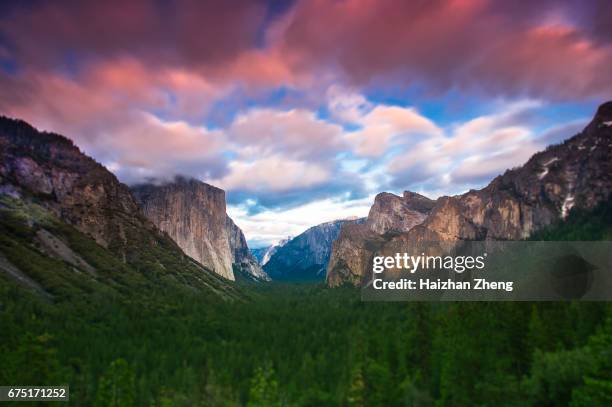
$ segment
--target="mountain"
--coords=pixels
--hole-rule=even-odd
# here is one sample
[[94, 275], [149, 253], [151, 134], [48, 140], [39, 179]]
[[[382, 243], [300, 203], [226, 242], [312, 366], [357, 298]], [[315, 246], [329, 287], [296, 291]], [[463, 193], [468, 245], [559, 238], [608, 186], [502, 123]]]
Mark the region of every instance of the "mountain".
[[251, 252], [261, 266], [263, 266], [269, 261], [271, 257], [279, 248], [283, 246], [293, 238], [288, 237], [283, 239], [282, 239], [277, 243], [266, 247], [260, 248], [251, 249]]
[[230, 280], [235, 280], [234, 267], [256, 279], [266, 279], [265, 275], [249, 251], [243, 233], [226, 214], [225, 191], [197, 180], [178, 177], [174, 181], [161, 184], [145, 184], [133, 186], [131, 190], [143, 212], [157, 227], [168, 234], [188, 256], [220, 275]]
[[[426, 211], [431, 202], [424, 206], [407, 208], [399, 203], [389, 205], [375, 202], [366, 223], [370, 228], [351, 225], [344, 226], [339, 237], [334, 243], [327, 273], [328, 286], [336, 286], [346, 283], [359, 285], [366, 279], [370, 269], [372, 258], [376, 253], [396, 253], [414, 241], [461, 240], [522, 240], [545, 227], [565, 218], [572, 209], [592, 209], [610, 198], [612, 187], [612, 102], [608, 102], [599, 107], [593, 120], [582, 132], [561, 144], [552, 146], [530, 158], [524, 166], [504, 172], [482, 190], [472, 190], [462, 195], [441, 197]], [[413, 220], [402, 224], [402, 213]], [[388, 194], [380, 194], [377, 199], [387, 200]], [[415, 193], [405, 192], [404, 197], [414, 197]], [[415, 215], [414, 210], [424, 215]]]
[[362, 227], [366, 228], [377, 234], [396, 233], [407, 231], [416, 225], [421, 223], [434, 206], [435, 201], [416, 193], [405, 191], [402, 197], [385, 192], [378, 194], [366, 220]]
[[191, 179], [177, 177], [174, 182], [170, 182], [159, 185], [147, 184], [133, 186], [131, 189], [145, 216], [149, 219], [161, 230], [167, 233], [187, 255], [218, 274], [230, 280], [234, 280], [232, 268], [232, 253], [226, 230], [226, 213], [225, 192], [219, 188]]
[[337, 238], [342, 226], [357, 224], [365, 221], [363, 218], [354, 220], [338, 220], [321, 224], [310, 228], [278, 248], [271, 256], [269, 260], [264, 266], [266, 273], [274, 280], [324, 280], [325, 273], [331, 250], [332, 242]]
[[233, 221], [229, 216], [226, 216], [226, 232], [228, 235], [232, 258], [232, 262], [234, 273], [249, 280], [262, 281], [269, 281], [270, 279], [268, 275], [264, 272], [256, 258], [253, 255], [248, 247], [245, 236], [242, 231]]
[[23, 121], [0, 117], [0, 231], [0, 276], [51, 296], [79, 292], [94, 292], [102, 289], [125, 294], [136, 287], [159, 287], [173, 285], [199, 290], [206, 289], [231, 296], [235, 290], [207, 268], [195, 263], [184, 254], [179, 247], [141, 213], [128, 187], [117, 180], [115, 176], [100, 164], [84, 154], [68, 139], [60, 135], [38, 131]]
[[405, 192], [402, 197], [389, 193], [384, 192], [377, 195], [365, 221], [361, 223], [343, 225], [337, 239], [333, 242], [330, 259], [328, 265], [328, 270], [334, 270], [330, 275], [328, 271], [327, 280], [333, 285], [337, 285], [345, 279], [352, 278], [350, 274], [344, 274], [346, 269], [350, 272], [354, 270], [365, 270], [371, 261], [373, 248], [380, 246], [384, 241], [392, 236], [408, 231], [425, 220], [434, 206], [436, 202], [426, 197], [412, 192]]
[[268, 247], [251, 248], [250, 251], [259, 264], [263, 266], [262, 261], [266, 253], [269, 249], [273, 247], [274, 246], [266, 246]]

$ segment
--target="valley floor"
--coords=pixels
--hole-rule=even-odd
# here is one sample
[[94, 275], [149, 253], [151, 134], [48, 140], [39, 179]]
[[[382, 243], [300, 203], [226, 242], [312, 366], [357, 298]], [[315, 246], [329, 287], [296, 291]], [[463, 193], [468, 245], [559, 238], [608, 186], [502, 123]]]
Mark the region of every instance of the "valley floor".
[[611, 384], [612, 306], [600, 303], [463, 303], [441, 304], [411, 303], [362, 303], [356, 289], [328, 289], [316, 284], [274, 284], [242, 287], [247, 295], [243, 300], [222, 302], [199, 296], [174, 296], [170, 293], [158, 293], [154, 301], [134, 296], [133, 302], [109, 299], [95, 303], [73, 300], [52, 304], [32, 296], [27, 302], [9, 281], [2, 280], [0, 302], [0, 384], [70, 384], [71, 405], [284, 406], [503, 405], [594, 405], [609, 401]]

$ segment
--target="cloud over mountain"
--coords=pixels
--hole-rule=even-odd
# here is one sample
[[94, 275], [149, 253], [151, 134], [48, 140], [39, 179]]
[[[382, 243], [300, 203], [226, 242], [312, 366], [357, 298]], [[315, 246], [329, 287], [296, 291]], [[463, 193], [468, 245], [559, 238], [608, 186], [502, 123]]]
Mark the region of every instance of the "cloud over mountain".
[[611, 8], [604, 1], [572, 2], [509, 2], [448, 0], [420, 2], [357, 0], [199, 2], [188, 0], [170, 3], [139, 0], [127, 3], [113, 0], [102, 2], [13, 2], [0, 5], [0, 112], [66, 135], [128, 183], [185, 174], [227, 188], [229, 203], [249, 214], [277, 214], [317, 205], [345, 209], [378, 191], [411, 189], [435, 195], [457, 193], [480, 185], [506, 168], [522, 164], [530, 154], [547, 144], [570, 136], [582, 126], [594, 107], [612, 92], [608, 73], [612, 60]]

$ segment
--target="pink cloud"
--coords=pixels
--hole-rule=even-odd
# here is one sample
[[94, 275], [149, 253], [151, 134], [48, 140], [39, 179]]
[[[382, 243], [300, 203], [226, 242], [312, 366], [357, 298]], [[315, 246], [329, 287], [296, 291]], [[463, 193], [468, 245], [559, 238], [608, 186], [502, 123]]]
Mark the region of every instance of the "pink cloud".
[[[227, 141], [222, 134], [191, 123], [189, 119], [199, 116], [225, 91], [186, 71], [167, 68], [159, 70], [147, 69], [135, 59], [124, 59], [107, 63], [99, 63], [81, 75], [73, 78], [51, 72], [37, 71], [25, 71], [14, 77], [0, 76], [0, 110], [5, 114], [23, 119], [44, 130], [57, 132], [74, 140], [84, 151], [113, 168], [123, 181], [129, 182], [141, 180], [148, 177], [167, 178], [179, 174], [198, 176], [219, 176], [225, 171], [225, 165], [220, 155]], [[162, 119], [149, 112], [164, 112], [169, 118]], [[169, 99], [168, 92], [172, 92], [173, 100]]]
[[[315, 71], [337, 70], [339, 78], [355, 85], [383, 84], [405, 86], [425, 82], [428, 90], [441, 92], [454, 88], [471, 88], [488, 94], [517, 95], [533, 95], [550, 98], [576, 98], [608, 95], [612, 90], [612, 83], [605, 81], [612, 59], [611, 36], [595, 35], [583, 19], [575, 18], [575, 8], [591, 10], [590, 3], [572, 5], [546, 1], [513, 3], [482, 0], [470, 1], [458, 0], [423, 2], [351, 0], [331, 2], [313, 0], [299, 2], [294, 11], [283, 23], [285, 30], [278, 42], [294, 68]], [[576, 20], [574, 25], [564, 22]], [[551, 15], [563, 17], [551, 19]]]
[[279, 153], [298, 159], [312, 159], [319, 160], [328, 158], [334, 155], [344, 147], [341, 126], [318, 119], [313, 112], [301, 109], [294, 109], [287, 111], [282, 111], [270, 109], [255, 109], [238, 116], [228, 129], [228, 133], [232, 140], [247, 148], [248, 154], [265, 155]]
[[15, 57], [22, 63], [37, 67], [55, 67], [64, 63], [68, 54], [80, 61], [91, 59], [95, 60], [120, 58], [128, 55], [158, 66], [167, 65], [199, 66], [220, 64], [228, 61], [243, 50], [251, 48], [265, 17], [266, 7], [263, 2], [243, 0], [228, 2], [206, 2], [194, 0], [186, 0], [170, 3], [136, 0], [128, 2], [117, 0], [94, 2], [71, 1], [67, 2], [46, 2], [28, 6], [14, 8], [8, 18], [0, 21], [0, 32], [10, 38]]
[[332, 177], [331, 169], [317, 163], [293, 160], [280, 155], [273, 155], [247, 162], [235, 161], [229, 164], [229, 173], [222, 178], [209, 181], [214, 184], [228, 190], [264, 191], [285, 191], [313, 187], [324, 183]]
[[133, 59], [154, 70], [182, 69], [216, 83], [240, 83], [250, 88], [289, 86], [311, 90], [323, 83], [344, 83], [359, 87], [371, 85], [401, 86], [424, 85], [428, 92], [443, 92], [453, 89], [472, 89], [488, 94], [565, 99], [607, 96], [612, 90], [612, 84], [604, 79], [612, 59], [612, 32], [609, 28], [610, 8], [605, 1], [563, 3], [545, 0], [536, 2], [498, 2], [491, 0], [387, 1], [365, 0], [299, 0], [283, 15], [269, 22], [266, 3], [257, 1], [209, 2], [185, 0], [176, 5], [142, 0], [126, 2], [111, 0], [102, 2], [47, 2], [13, 8], [6, 18], [0, 20], [0, 33], [5, 40], [0, 54], [31, 70], [86, 70], [99, 63]]
[[409, 108], [394, 106], [379, 105], [359, 118], [356, 123], [362, 126], [360, 130], [349, 133], [346, 138], [353, 146], [356, 153], [363, 156], [380, 156], [392, 146], [399, 143], [413, 143], [420, 137], [424, 136], [436, 138], [442, 136], [442, 131], [432, 121], [421, 115], [413, 108]]

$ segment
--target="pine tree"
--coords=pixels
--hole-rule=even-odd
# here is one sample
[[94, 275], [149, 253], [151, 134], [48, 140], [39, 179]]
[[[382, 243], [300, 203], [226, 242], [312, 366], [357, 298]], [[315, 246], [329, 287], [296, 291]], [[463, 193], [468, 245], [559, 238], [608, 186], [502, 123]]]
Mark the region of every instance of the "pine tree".
[[361, 366], [357, 364], [353, 369], [351, 376], [350, 385], [347, 400], [347, 405], [350, 407], [361, 407], [365, 406], [365, 382]]
[[590, 338], [587, 348], [590, 352], [593, 365], [593, 369], [584, 379], [584, 384], [574, 389], [572, 393], [571, 406], [576, 407], [599, 405], [612, 405], [612, 315], [607, 320], [600, 332]]
[[117, 359], [111, 363], [107, 371], [100, 379], [96, 396], [96, 406], [103, 407], [130, 407], [135, 405], [135, 375], [127, 362], [123, 359]]
[[273, 367], [270, 365], [265, 365], [267, 366], [257, 368], [251, 382], [247, 407], [275, 407], [280, 406], [280, 402], [278, 384]]

